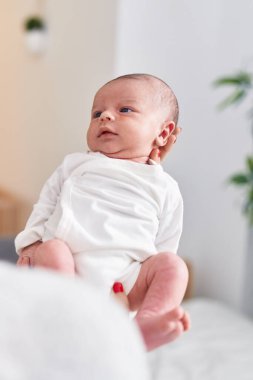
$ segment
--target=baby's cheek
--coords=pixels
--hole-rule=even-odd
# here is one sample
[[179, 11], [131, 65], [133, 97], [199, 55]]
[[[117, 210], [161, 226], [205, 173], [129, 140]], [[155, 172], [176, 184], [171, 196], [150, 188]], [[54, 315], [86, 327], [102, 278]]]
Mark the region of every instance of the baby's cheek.
[[90, 129], [88, 129], [86, 138], [88, 147], [92, 150], [92, 149], [94, 145], [95, 139], [94, 132]]

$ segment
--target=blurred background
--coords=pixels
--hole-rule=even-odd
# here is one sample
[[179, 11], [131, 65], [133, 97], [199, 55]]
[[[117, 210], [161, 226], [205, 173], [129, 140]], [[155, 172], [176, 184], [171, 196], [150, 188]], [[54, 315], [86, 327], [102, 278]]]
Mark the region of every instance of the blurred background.
[[[252, 21], [253, 3], [249, 0], [236, 1], [222, 0], [203, 1], [199, 0], [108, 0], [104, 1], [92, 0], [21, 0], [0, 0], [0, 220], [1, 237], [13, 235], [22, 229], [44, 182], [67, 153], [86, 150], [85, 136], [90, 114], [90, 108], [94, 94], [99, 87], [113, 77], [130, 72], [145, 72], [159, 76], [170, 84], [178, 97], [180, 108], [180, 125], [183, 129], [176, 145], [164, 164], [164, 168], [179, 182], [185, 204], [184, 230], [179, 251], [180, 255], [191, 260], [194, 271], [194, 295], [211, 297], [222, 301], [236, 308], [240, 308], [244, 273], [247, 227], [247, 222], [241, 213], [241, 197], [239, 192], [226, 184], [226, 178], [243, 166], [244, 156], [251, 150], [249, 126], [242, 109], [230, 109], [219, 114], [217, 105], [226, 92], [214, 90], [212, 83], [217, 77], [232, 73], [251, 63], [253, 56], [249, 39], [253, 30]], [[35, 14], [43, 18], [47, 27], [45, 52], [37, 53], [31, 52], [26, 44], [24, 20]]]

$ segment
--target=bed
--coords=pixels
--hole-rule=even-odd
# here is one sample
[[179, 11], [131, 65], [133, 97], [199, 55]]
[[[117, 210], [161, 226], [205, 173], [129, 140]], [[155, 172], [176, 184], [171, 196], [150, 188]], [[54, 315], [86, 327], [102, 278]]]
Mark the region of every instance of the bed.
[[253, 321], [248, 319], [225, 305], [214, 300], [202, 298], [193, 298], [185, 303], [185, 308], [190, 312], [192, 320], [192, 326], [191, 330], [176, 341], [166, 346], [164, 346], [148, 354], [149, 365], [153, 380], [253, 380]]

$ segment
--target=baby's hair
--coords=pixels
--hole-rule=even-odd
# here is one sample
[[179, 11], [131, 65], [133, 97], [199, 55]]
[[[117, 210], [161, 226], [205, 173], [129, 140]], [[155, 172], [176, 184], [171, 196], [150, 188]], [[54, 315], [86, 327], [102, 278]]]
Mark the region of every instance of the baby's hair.
[[166, 82], [159, 78], [153, 75], [142, 73], [135, 73], [131, 74], [128, 74], [120, 76], [108, 82], [109, 83], [117, 80], [126, 79], [131, 79], [142, 80], [155, 81], [159, 84], [160, 88], [159, 90], [160, 92], [160, 99], [162, 107], [164, 107], [167, 111], [168, 109], [168, 115], [169, 113], [171, 118], [174, 122], [176, 126], [177, 125], [179, 116], [179, 107], [177, 99], [173, 91], [169, 85]]

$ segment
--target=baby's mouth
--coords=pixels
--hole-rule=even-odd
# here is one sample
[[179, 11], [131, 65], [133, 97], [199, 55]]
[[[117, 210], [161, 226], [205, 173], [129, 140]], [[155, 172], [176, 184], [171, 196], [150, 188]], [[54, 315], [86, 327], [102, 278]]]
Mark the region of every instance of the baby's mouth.
[[117, 135], [117, 134], [111, 131], [107, 130], [100, 132], [98, 136], [98, 137], [110, 135]]
[[107, 131], [103, 132], [102, 131], [101, 135], [114, 134], [114, 133]]

